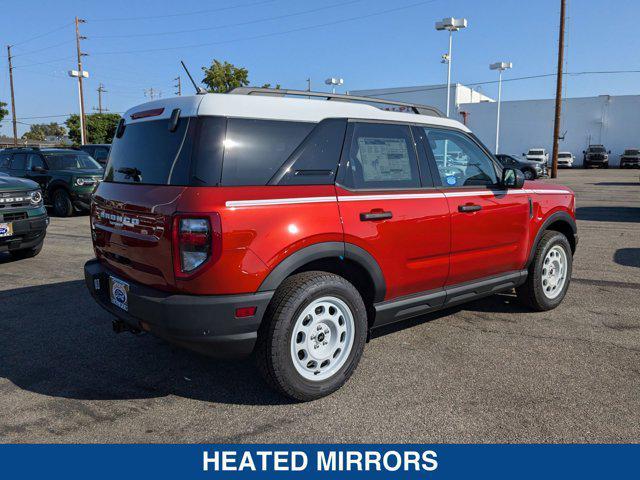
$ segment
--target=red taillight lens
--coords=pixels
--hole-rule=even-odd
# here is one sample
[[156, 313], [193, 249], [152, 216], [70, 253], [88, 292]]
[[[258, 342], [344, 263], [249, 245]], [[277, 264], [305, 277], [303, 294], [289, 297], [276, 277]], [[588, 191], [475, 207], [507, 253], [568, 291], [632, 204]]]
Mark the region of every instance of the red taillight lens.
[[174, 270], [176, 277], [189, 277], [202, 271], [203, 267], [211, 264], [218, 260], [221, 254], [221, 223], [218, 213], [205, 216], [178, 215], [174, 218], [173, 227], [173, 250]]
[[257, 310], [257, 307], [253, 306], [251, 307], [240, 307], [236, 309], [235, 313], [235, 317], [238, 318], [244, 318], [254, 316]]

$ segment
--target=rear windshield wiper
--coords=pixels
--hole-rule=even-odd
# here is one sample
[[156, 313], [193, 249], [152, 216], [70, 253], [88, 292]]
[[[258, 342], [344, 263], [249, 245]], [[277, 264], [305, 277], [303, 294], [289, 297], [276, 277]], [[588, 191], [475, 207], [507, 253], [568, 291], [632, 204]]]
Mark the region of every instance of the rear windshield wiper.
[[139, 169], [131, 167], [125, 167], [117, 169], [117, 173], [121, 173], [125, 175], [125, 178], [130, 178], [135, 182], [141, 182], [142, 180], [142, 173]]

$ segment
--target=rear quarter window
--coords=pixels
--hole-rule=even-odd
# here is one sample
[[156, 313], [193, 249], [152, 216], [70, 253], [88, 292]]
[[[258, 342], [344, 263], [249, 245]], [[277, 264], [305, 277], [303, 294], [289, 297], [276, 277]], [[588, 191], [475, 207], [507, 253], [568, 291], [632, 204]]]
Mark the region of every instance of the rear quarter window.
[[226, 136], [224, 142], [224, 153], [222, 177], [222, 185], [229, 186], [252, 185], [266, 185], [294, 151], [314, 128], [314, 123], [250, 119], [242, 119], [230, 118], [227, 122]]

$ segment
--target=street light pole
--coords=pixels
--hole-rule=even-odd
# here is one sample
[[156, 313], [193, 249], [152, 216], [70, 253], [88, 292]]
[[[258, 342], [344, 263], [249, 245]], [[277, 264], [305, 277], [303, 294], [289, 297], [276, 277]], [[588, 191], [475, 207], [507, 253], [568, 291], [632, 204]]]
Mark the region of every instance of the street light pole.
[[498, 92], [497, 109], [496, 125], [495, 148], [495, 154], [499, 154], [499, 141], [500, 119], [501, 100], [501, 96], [502, 74], [504, 70], [512, 68], [512, 62], [497, 62], [490, 65], [490, 70], [498, 70], [499, 74]]
[[444, 18], [442, 21], [436, 22], [435, 26], [436, 30], [441, 31], [445, 30], [449, 31], [449, 47], [447, 57], [447, 95], [446, 116], [450, 117], [450, 99], [451, 77], [452, 51], [452, 33], [467, 27], [468, 23], [466, 18], [457, 19], [452, 17]]
[[325, 84], [333, 86], [332, 87], [332, 93], [335, 94], [336, 92], [336, 86], [340, 86], [343, 85], [344, 81], [342, 78], [338, 78], [333, 77], [325, 79]]

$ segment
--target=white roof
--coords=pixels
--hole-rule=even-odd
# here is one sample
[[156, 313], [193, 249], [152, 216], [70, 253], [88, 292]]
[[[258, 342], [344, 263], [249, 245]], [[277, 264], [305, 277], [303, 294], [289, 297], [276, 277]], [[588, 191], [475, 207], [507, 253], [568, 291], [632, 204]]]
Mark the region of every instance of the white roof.
[[[455, 120], [434, 116], [388, 111], [363, 103], [341, 101], [255, 95], [223, 94], [205, 94], [161, 99], [139, 105], [128, 110], [124, 115], [127, 124], [132, 123], [169, 118], [173, 109], [180, 108], [182, 116], [218, 116], [311, 122], [318, 122], [327, 118], [347, 118], [416, 123], [439, 126], [448, 126], [469, 132], [467, 127]], [[130, 116], [135, 113], [164, 107], [163, 112], [159, 115], [133, 120]]]

